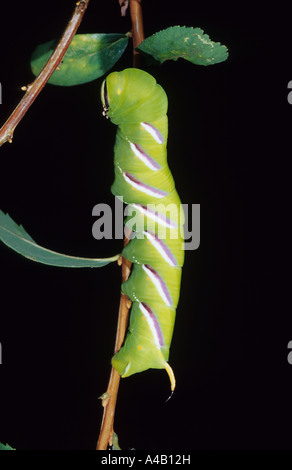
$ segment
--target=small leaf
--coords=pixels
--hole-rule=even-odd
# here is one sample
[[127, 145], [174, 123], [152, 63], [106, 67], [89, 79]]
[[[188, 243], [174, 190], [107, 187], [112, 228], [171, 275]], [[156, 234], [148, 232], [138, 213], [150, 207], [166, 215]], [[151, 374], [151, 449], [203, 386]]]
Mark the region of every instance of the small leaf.
[[[56, 69], [47, 83], [63, 86], [72, 86], [92, 81], [108, 72], [123, 54], [128, 42], [128, 34], [82, 34], [75, 35], [58, 69]], [[57, 44], [56, 39], [37, 46], [32, 55], [31, 62], [31, 68], [34, 75], [38, 74], [49, 59]]]
[[114, 431], [113, 433], [112, 442], [113, 440], [112, 450], [121, 450], [120, 445], [119, 447], [118, 437], [116, 433]]
[[11, 447], [11, 446], [7, 444], [5, 445], [1, 443], [0, 444], [0, 450], [15, 450], [15, 449]]
[[25, 257], [34, 261], [53, 266], [74, 268], [83, 267], [102, 267], [119, 259], [119, 254], [113, 257], [100, 259], [92, 258], [84, 258], [66, 255], [44, 248], [38, 245], [34, 241], [21, 225], [17, 225], [8, 214], [4, 214], [0, 209], [0, 240], [15, 251]]
[[162, 63], [167, 60], [176, 60], [182, 58], [198, 65], [212, 65], [226, 60], [228, 56], [228, 51], [226, 46], [220, 44], [212, 41], [206, 33], [200, 28], [173, 26], [159, 32], [147, 38], [141, 43], [137, 49], [144, 54], [152, 56], [158, 61]]

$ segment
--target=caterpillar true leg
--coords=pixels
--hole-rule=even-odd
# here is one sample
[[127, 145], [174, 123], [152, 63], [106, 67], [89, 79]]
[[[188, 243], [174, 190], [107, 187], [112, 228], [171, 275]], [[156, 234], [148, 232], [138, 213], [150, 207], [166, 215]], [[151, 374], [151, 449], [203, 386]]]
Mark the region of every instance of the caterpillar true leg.
[[[135, 68], [112, 73], [103, 82], [101, 95], [104, 110], [103, 114], [118, 126], [114, 152], [115, 179], [111, 189], [114, 195], [122, 198], [132, 212], [136, 213], [135, 236], [123, 250], [123, 256], [134, 264], [130, 278], [122, 285], [122, 290], [132, 301], [129, 330], [123, 346], [113, 358], [111, 362], [123, 378], [150, 368], [165, 369], [169, 377], [172, 393], [176, 383], [174, 373], [168, 362], [169, 353], [180, 289], [181, 272], [184, 261], [184, 243], [182, 226], [184, 222], [183, 211], [167, 161], [166, 147], [168, 134], [167, 111], [167, 97], [164, 91], [150, 74]], [[129, 226], [132, 217], [127, 217], [125, 223]]]

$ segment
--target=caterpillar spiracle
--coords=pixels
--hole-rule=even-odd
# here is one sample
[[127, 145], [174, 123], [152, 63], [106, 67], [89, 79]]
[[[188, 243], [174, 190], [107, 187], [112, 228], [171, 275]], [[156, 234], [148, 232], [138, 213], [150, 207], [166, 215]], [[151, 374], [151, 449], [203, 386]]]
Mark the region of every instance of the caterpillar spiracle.
[[[122, 198], [127, 205], [128, 211], [136, 214], [135, 219], [134, 236], [123, 251], [123, 256], [134, 264], [129, 279], [122, 284], [122, 292], [131, 299], [132, 305], [128, 332], [123, 346], [112, 359], [112, 364], [123, 378], [150, 368], [166, 370], [169, 376], [172, 392], [175, 387], [175, 376], [168, 362], [169, 350], [172, 338], [177, 305], [179, 299], [182, 267], [184, 262], [184, 251], [183, 228], [184, 218], [183, 211], [173, 178], [167, 163], [167, 145], [168, 129], [167, 110], [168, 102], [166, 93], [150, 74], [138, 69], [132, 68], [109, 74], [102, 84], [101, 95], [103, 107], [103, 114], [118, 126], [114, 150], [114, 162], [115, 178], [111, 190], [114, 195]], [[128, 215], [124, 223], [129, 226], [132, 218]]]

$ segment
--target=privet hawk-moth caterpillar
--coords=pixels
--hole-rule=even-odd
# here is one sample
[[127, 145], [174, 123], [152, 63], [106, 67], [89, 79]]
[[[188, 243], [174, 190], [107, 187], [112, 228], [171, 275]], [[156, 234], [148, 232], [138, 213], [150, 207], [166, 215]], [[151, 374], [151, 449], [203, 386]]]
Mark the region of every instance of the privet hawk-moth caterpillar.
[[[132, 305], [128, 332], [123, 346], [112, 359], [112, 364], [123, 378], [150, 368], [166, 369], [170, 379], [172, 392], [175, 387], [175, 378], [168, 359], [180, 289], [181, 272], [184, 261], [183, 225], [184, 221], [183, 211], [167, 161], [167, 152], [166, 148], [168, 132], [167, 107], [168, 103], [166, 94], [163, 89], [149, 73], [133, 68], [118, 72], [114, 72], [107, 76], [102, 85], [101, 96], [105, 116], [118, 126], [114, 150], [115, 179], [111, 189], [112, 193], [128, 204], [128, 210], [136, 214], [135, 219], [134, 236], [123, 251], [123, 256], [133, 262], [133, 268], [129, 279], [122, 284], [122, 292], [131, 299]], [[131, 216], [125, 219], [125, 225], [131, 225]]]

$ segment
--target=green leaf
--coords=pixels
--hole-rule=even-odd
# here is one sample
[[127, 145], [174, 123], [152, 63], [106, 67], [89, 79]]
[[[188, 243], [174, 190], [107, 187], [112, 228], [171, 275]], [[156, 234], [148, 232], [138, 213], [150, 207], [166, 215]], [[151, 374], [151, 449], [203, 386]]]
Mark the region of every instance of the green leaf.
[[113, 436], [112, 440], [113, 440], [112, 450], [121, 450], [120, 445], [119, 447], [118, 437], [116, 433], [114, 432], [113, 431]]
[[0, 450], [16, 450], [7, 444], [5, 445], [1, 443], [0, 443]]
[[173, 26], [159, 32], [147, 38], [141, 43], [137, 49], [144, 54], [152, 56], [158, 61], [162, 63], [167, 60], [176, 60], [182, 58], [198, 65], [212, 65], [226, 60], [228, 56], [228, 51], [226, 46], [220, 44], [212, 41], [206, 33], [200, 28]]
[[[63, 86], [72, 86], [92, 81], [103, 75], [109, 71], [122, 55], [128, 43], [128, 34], [82, 34], [75, 35], [64, 57], [59, 69], [55, 70], [47, 83]], [[37, 46], [32, 55], [31, 62], [31, 68], [34, 75], [38, 74], [49, 59], [57, 44], [56, 39]]]
[[18, 253], [27, 258], [37, 262], [53, 266], [74, 268], [83, 267], [102, 267], [112, 262], [117, 261], [120, 255], [112, 256], [114, 257], [100, 259], [92, 258], [84, 258], [66, 255], [44, 248], [35, 243], [35, 242], [21, 225], [17, 225], [8, 214], [4, 214], [0, 209], [0, 240], [9, 247]]

